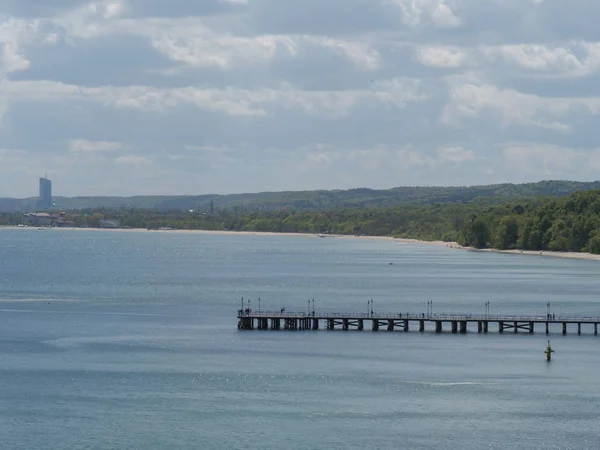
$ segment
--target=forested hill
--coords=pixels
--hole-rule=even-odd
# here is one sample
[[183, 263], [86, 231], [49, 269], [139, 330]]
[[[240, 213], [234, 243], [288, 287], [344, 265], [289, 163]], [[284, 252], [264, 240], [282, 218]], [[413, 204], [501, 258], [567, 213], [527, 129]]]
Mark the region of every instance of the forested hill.
[[[600, 181], [590, 182], [558, 181], [540, 181], [542, 182], [519, 184], [501, 184], [480, 186], [448, 187], [423, 186], [417, 187], [401, 187], [385, 190], [365, 189], [271, 192], [223, 195], [177, 196], [93, 197], [53, 197], [57, 209], [66, 210], [103, 208], [120, 208], [153, 209], [158, 211], [183, 210], [208, 211], [212, 200], [215, 210], [252, 211], [276, 211], [282, 208], [298, 211], [313, 211], [352, 208], [391, 207], [410, 204], [459, 203], [477, 202], [490, 203], [500, 203], [521, 199], [531, 199], [543, 196], [565, 196], [575, 192], [600, 188]], [[33, 211], [36, 207], [37, 198], [21, 199], [0, 198], [0, 211]]]

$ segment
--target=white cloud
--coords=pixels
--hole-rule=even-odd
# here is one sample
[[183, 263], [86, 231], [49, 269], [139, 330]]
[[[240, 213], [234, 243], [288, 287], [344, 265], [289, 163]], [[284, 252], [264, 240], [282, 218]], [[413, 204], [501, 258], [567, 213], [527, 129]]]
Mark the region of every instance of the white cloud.
[[43, 40], [43, 44], [51, 45], [55, 45], [59, 41], [59, 37], [57, 33], [49, 33]]
[[230, 36], [226, 36], [219, 38], [207, 38], [201, 35], [197, 36], [189, 35], [183, 38], [177, 38], [166, 35], [152, 38], [152, 44], [154, 48], [174, 61], [193, 67], [209, 67], [213, 66], [225, 69], [230, 69], [243, 64], [255, 63], [260, 60], [272, 60], [280, 45], [289, 52], [293, 52], [294, 47], [285, 37], [269, 36], [258, 38], [246, 38]]
[[211, 154], [211, 155], [231, 152], [234, 150], [225, 146], [201, 145], [185, 145], [185, 149], [188, 150], [205, 154]]
[[102, 4], [103, 9], [102, 16], [106, 19], [112, 19], [118, 17], [123, 13], [125, 8], [123, 3], [119, 1], [109, 0], [104, 0], [103, 5]]
[[473, 150], [468, 150], [458, 146], [450, 146], [448, 147], [442, 147], [437, 149], [437, 154], [440, 161], [442, 162], [461, 163], [474, 160], [475, 159]]
[[120, 142], [110, 141], [97, 141], [82, 139], [74, 139], [69, 142], [69, 150], [74, 153], [84, 153], [107, 152], [111, 152], [125, 149], [128, 147]]
[[386, 161], [393, 164], [395, 162], [390, 160], [393, 156], [393, 151], [387, 148], [382, 148], [374, 147], [376, 148], [364, 149], [353, 149], [348, 154], [348, 159], [355, 161], [359, 161], [361, 166], [366, 170], [372, 172], [378, 170], [382, 165]]
[[522, 44], [501, 46], [496, 50], [506, 62], [528, 70], [550, 75], [574, 77], [586, 76], [600, 70], [600, 43], [576, 42], [569, 47], [563, 46], [551, 46], [539, 44]]
[[411, 148], [404, 148], [397, 150], [397, 155], [401, 170], [408, 170], [415, 167], [424, 166], [428, 166], [432, 167], [436, 164], [435, 160], [429, 156], [423, 154]]
[[[432, 167], [440, 162], [432, 158], [424, 155], [411, 146], [395, 146], [381, 145], [370, 148], [350, 148], [340, 149], [332, 145], [318, 144], [315, 150], [309, 150], [304, 159], [307, 169], [326, 168], [334, 168], [339, 167], [342, 172], [348, 163], [366, 173], [371, 173], [383, 170], [406, 170], [423, 166]], [[301, 149], [297, 152], [304, 153], [305, 149]]]
[[555, 78], [562, 77], [567, 78], [584, 77], [600, 72], [600, 42], [571, 41], [560, 44], [520, 44], [498, 45], [485, 45], [462, 47], [434, 46], [419, 46], [414, 49], [415, 59], [425, 66], [439, 68], [452, 68], [467, 67], [519, 76], [536, 76], [546, 78]]
[[353, 62], [358, 66], [368, 69], [377, 69], [380, 64], [380, 56], [378, 52], [361, 43], [352, 42], [329, 38], [308, 38], [309, 41], [327, 48], [331, 48], [348, 57], [349, 60]]
[[411, 27], [415, 27], [421, 24], [424, 20], [429, 19], [436, 26], [440, 28], [452, 28], [460, 26], [461, 20], [457, 17], [449, 6], [442, 0], [391, 0], [392, 4], [396, 5], [400, 9], [402, 16], [402, 20], [404, 24]]
[[279, 54], [297, 56], [299, 49], [311, 50], [316, 47], [330, 49], [345, 56], [353, 63], [370, 70], [379, 66], [379, 56], [377, 52], [360, 42], [329, 37], [310, 36], [293, 34], [265, 34], [235, 35], [228, 31], [214, 30], [207, 26], [207, 21], [199, 17], [167, 18], [117, 19], [123, 11], [123, 4], [118, 2], [106, 2], [104, 6], [94, 3], [53, 20], [72, 39], [91, 39], [108, 35], [126, 35], [146, 38], [150, 41], [153, 48], [173, 61], [194, 68], [217, 67], [230, 70], [238, 67], [270, 61]]
[[467, 53], [459, 49], [446, 47], [427, 46], [416, 49], [416, 58], [424, 65], [437, 68], [456, 68], [464, 64], [467, 57]]
[[435, 8], [432, 13], [432, 19], [435, 25], [441, 28], [452, 28], [457, 27], [461, 25], [461, 20], [455, 16], [451, 9], [445, 4], [440, 2]]
[[28, 70], [32, 63], [23, 55], [22, 45], [32, 40], [38, 31], [40, 23], [36, 20], [21, 20], [12, 18], [0, 23], [0, 78], [8, 73]]
[[268, 109], [279, 108], [297, 108], [307, 113], [332, 117], [343, 116], [362, 102], [372, 102], [385, 104], [389, 106], [404, 107], [407, 103], [418, 101], [422, 98], [419, 92], [419, 83], [409, 79], [396, 79], [374, 84], [373, 90], [335, 91], [303, 91], [291, 89], [276, 90], [272, 89], [257, 90], [235, 89], [204, 89], [191, 87], [166, 89], [158, 89], [146, 86], [135, 86], [119, 87], [113, 86], [85, 87], [45, 81], [39, 82], [35, 81], [11, 82], [6, 84], [6, 92], [12, 101], [89, 101], [107, 106], [124, 109], [135, 109], [145, 111], [166, 111], [181, 105], [193, 105], [204, 109], [224, 112], [230, 115], [251, 116], [262, 116], [268, 114]]
[[54, 26], [60, 28], [63, 34], [65, 34], [70, 42], [74, 42], [75, 39], [90, 39], [117, 33], [128, 34], [127, 29], [131, 29], [136, 28], [136, 21], [119, 18], [125, 11], [124, 3], [120, 1], [105, 0], [86, 3], [79, 7], [51, 19], [50, 23]]
[[312, 168], [328, 167], [332, 165], [341, 158], [341, 154], [338, 152], [310, 152], [306, 157], [306, 163]]
[[215, 34], [202, 27], [203, 26], [192, 26], [164, 31], [153, 30], [151, 38], [153, 47], [158, 51], [176, 62], [182, 63], [190, 67], [200, 68], [205, 67], [217, 67], [230, 70], [238, 67], [272, 60], [279, 54], [291, 56], [296, 56], [301, 48], [309, 51], [317, 47], [327, 48], [347, 57], [350, 61], [360, 67], [368, 69], [376, 69], [379, 65], [379, 53], [363, 44], [333, 38], [292, 35], [264, 35], [244, 37], [222, 34]]
[[141, 156], [129, 155], [127, 156], [120, 156], [114, 160], [117, 164], [134, 165], [134, 166], [145, 165], [151, 164], [152, 162], [149, 158]]
[[572, 128], [568, 123], [557, 121], [558, 117], [567, 119], [570, 112], [583, 111], [595, 115], [600, 111], [600, 98], [548, 98], [530, 94], [526, 94], [510, 89], [502, 89], [491, 85], [479, 86], [466, 84], [452, 88], [449, 100], [443, 110], [442, 119], [445, 124], [459, 124], [463, 118], [478, 119], [481, 113], [488, 111], [493, 113], [503, 126], [513, 124], [525, 126], [533, 126], [555, 131], [567, 131]]
[[475, 67], [481, 70], [497, 72], [520, 76], [535, 76], [547, 78], [556, 77], [572, 78], [592, 75], [600, 71], [600, 42], [571, 41], [561, 44], [521, 44], [499, 45], [486, 45], [462, 47], [434, 46], [422, 46], [415, 48], [415, 58], [424, 65], [431, 67], [442, 68]]
[[515, 143], [509, 144], [502, 150], [504, 158], [509, 162], [511, 169], [516, 171], [530, 174], [541, 173], [545, 176], [550, 177], [560, 176], [573, 170], [573, 168], [581, 163], [586, 155], [583, 151], [577, 149], [562, 147], [554, 145], [544, 144]]

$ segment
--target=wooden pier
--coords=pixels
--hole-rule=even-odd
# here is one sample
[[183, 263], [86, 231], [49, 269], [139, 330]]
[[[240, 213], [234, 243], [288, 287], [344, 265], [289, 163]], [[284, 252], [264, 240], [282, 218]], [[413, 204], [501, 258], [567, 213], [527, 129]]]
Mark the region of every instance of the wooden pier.
[[477, 333], [485, 333], [489, 331], [518, 333], [523, 332], [532, 334], [537, 328], [549, 335], [551, 328], [561, 330], [563, 335], [567, 335], [568, 325], [576, 329], [576, 333], [581, 336], [584, 325], [587, 332], [597, 335], [600, 317], [582, 316], [557, 316], [550, 314], [545, 316], [527, 315], [499, 315], [443, 314], [389, 314], [347, 313], [281, 312], [257, 311], [247, 309], [238, 311], [238, 330], [321, 330], [345, 330], [400, 331], [407, 332], [414, 329], [423, 332], [430, 330], [439, 333], [446, 331], [463, 334], [467, 333], [470, 324], [473, 331], [476, 325]]

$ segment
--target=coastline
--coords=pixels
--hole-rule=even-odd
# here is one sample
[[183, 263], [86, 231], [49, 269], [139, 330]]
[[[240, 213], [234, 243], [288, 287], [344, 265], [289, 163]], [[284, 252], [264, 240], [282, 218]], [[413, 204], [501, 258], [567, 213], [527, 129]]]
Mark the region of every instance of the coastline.
[[[600, 255], [596, 254], [577, 252], [566, 252], [519, 250], [478, 249], [471, 247], [464, 247], [455, 242], [433, 241], [429, 241], [405, 238], [397, 238], [390, 236], [360, 236], [348, 235], [300, 233], [284, 232], [233, 231], [215, 230], [150, 230], [142, 228], [129, 228], [125, 229], [121, 228], [114, 229], [106, 228], [73, 228], [65, 227], [58, 229], [73, 231], [116, 232], [174, 233], [214, 235], [252, 235], [314, 238], [318, 237], [342, 239], [355, 239], [377, 241], [384, 241], [413, 244], [433, 245], [453, 249], [477, 252], [498, 253], [516, 255], [523, 255], [585, 260], [600, 261]], [[25, 227], [13, 226], [0, 226], [0, 230], [4, 229], [23, 230], [37, 230], [39, 227], [29, 226]]]
[[510, 250], [486, 249], [478, 249], [463, 247], [463, 249], [478, 252], [501, 253], [506, 254], [535, 256], [550, 257], [570, 259], [580, 259], [585, 260], [600, 261], [600, 254], [595, 254], [579, 252], [567, 252], [545, 251], [517, 250], [516, 249]]

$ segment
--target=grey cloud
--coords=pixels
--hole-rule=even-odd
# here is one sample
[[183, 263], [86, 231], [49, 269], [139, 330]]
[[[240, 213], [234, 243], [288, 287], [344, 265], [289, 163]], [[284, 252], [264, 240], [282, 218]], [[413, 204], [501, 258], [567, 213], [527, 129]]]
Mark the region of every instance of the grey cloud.
[[254, 0], [249, 12], [248, 23], [248, 28], [260, 33], [271, 33], [331, 35], [335, 36], [365, 32], [387, 30], [397, 28], [400, 24], [399, 15], [390, 14], [382, 7], [384, 3], [378, 0], [373, 1], [363, 0], [351, 0], [344, 2], [333, 0], [282, 1], [274, 0]]
[[460, 7], [461, 26], [445, 33], [443, 41], [439, 39], [439, 34], [417, 35], [418, 41], [449, 45], [491, 45], [550, 42], [575, 39], [600, 40], [600, 31], [596, 25], [596, 19], [600, 14], [600, 4], [594, 0], [576, 0], [568, 2], [554, 1], [545, 1], [537, 5], [531, 0], [463, 0]]
[[[180, 17], [184, 16], [221, 14], [243, 10], [243, 5], [237, 5], [222, 1], [214, 0], [191, 1], [187, 0], [171, 0], [167, 1], [161, 0], [124, 0], [123, 3], [127, 6], [128, 14], [134, 17]], [[90, 3], [95, 0], [3, 0], [1, 5], [2, 13], [8, 15], [30, 18], [39, 17], [53, 17], [72, 10]]]
[[129, 0], [127, 3], [131, 15], [135, 17], [181, 17], [197, 15], [201, 16], [205, 15], [222, 14], [244, 10], [247, 6], [216, 0], [203, 0], [199, 1], [181, 0]]
[[45, 0], [41, 1], [37, 0], [3, 0], [0, 6], [3, 14], [11, 16], [15, 16], [28, 18], [45, 17], [51, 17], [66, 11], [74, 9], [88, 2], [84, 0]]
[[541, 97], [508, 89], [500, 89], [495, 86], [487, 85], [464, 84], [453, 87], [449, 100], [443, 112], [442, 119], [446, 124], [456, 124], [464, 120], [480, 120], [484, 113], [488, 117], [492, 117], [504, 126], [511, 125], [540, 128], [555, 132], [570, 132], [574, 114], [586, 114], [597, 115], [600, 110], [600, 98], [553, 98]]
[[600, 40], [600, 29], [598, 26], [598, 17], [600, 17], [600, 2], [593, 0], [573, 0], [564, 2], [547, 1], [540, 5], [539, 12], [539, 21], [542, 25], [539, 35], [539, 39], [550, 40], [584, 39], [587, 40]]
[[[108, 85], [125, 86], [139, 83], [142, 76], [146, 83], [153, 84], [165, 78], [159, 72], [170, 68], [174, 65], [168, 58], [152, 50], [150, 44], [147, 39], [134, 36], [103, 36], [96, 39], [83, 41], [77, 45], [69, 45], [61, 40], [55, 45], [45, 45], [32, 48], [27, 54], [28, 58], [35, 61], [29, 70], [10, 75], [12, 80], [52, 80], [75, 85], [97, 86]], [[153, 72], [156, 76], [152, 77]]]
[[[282, 105], [270, 106], [272, 113], [264, 117], [240, 119], [200, 109], [190, 104], [185, 104], [166, 113], [111, 108], [107, 110], [100, 104], [95, 105], [82, 98], [76, 101], [66, 99], [64, 107], [53, 103], [37, 103], [36, 110], [33, 114], [26, 114], [30, 107], [29, 102], [22, 104], [16, 103], [11, 115], [12, 133], [15, 143], [20, 141], [32, 147], [39, 138], [29, 132], [32, 126], [38, 131], [38, 135], [50, 141], [68, 140], [75, 128], [87, 138], [101, 140], [126, 140], [138, 142], [142, 145], [179, 145], [192, 141], [199, 144], [213, 144], [221, 142], [228, 146], [234, 146], [239, 142], [247, 142], [260, 147], [296, 148], [306, 141], [307, 137], [316, 142], [332, 142], [343, 146], [354, 145], [369, 145], [375, 139], [385, 142], [396, 142], [409, 139], [429, 138], [432, 124], [423, 119], [430, 116], [436, 110], [431, 106], [398, 107], [391, 105], [384, 107], [385, 115], [381, 115], [382, 107], [379, 102], [367, 102], [346, 117], [335, 119], [324, 118], [320, 113], [307, 116], [303, 108], [287, 108]], [[196, 142], [199, 135], [203, 142]]]
[[600, 97], [600, 73], [593, 76], [578, 78], [575, 80], [569, 80], [553, 78], [535, 77], [519, 76], [497, 73], [495, 77], [489, 78], [510, 89], [528, 93], [543, 97], [572, 97], [576, 98], [595, 97]]
[[15, 103], [11, 108], [8, 135], [3, 136], [4, 145], [13, 148], [21, 148], [37, 153], [59, 153], [66, 150], [66, 141], [75, 137], [76, 134], [83, 134], [86, 138], [95, 139], [110, 140], [115, 133], [115, 127], [114, 114], [108, 114], [100, 108], [84, 108], [80, 105], [71, 103], [64, 104], [56, 103], [36, 103], [33, 108], [31, 104], [23, 103]]

